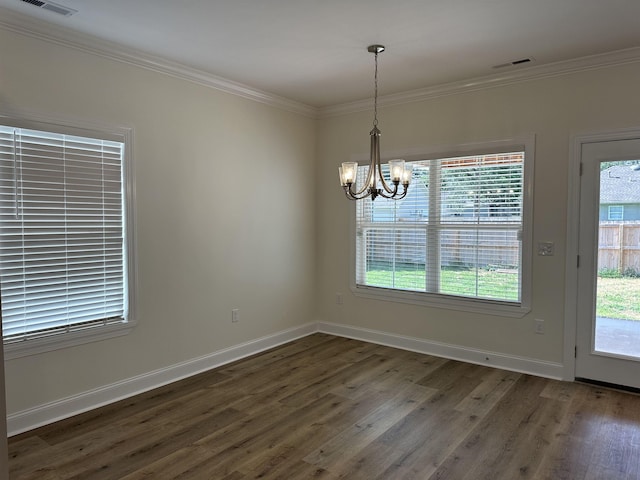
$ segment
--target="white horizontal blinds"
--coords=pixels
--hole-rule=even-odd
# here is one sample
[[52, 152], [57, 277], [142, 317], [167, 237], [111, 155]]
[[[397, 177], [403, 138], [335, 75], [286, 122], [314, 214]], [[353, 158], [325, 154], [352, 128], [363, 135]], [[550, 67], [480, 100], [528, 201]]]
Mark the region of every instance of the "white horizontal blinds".
[[[407, 197], [399, 202], [382, 199], [359, 201], [357, 205], [357, 234], [356, 283], [362, 285], [513, 302], [521, 302], [521, 241], [523, 197], [523, 174], [524, 152], [493, 154], [414, 162], [413, 179]], [[367, 168], [362, 166], [358, 176], [364, 179]]]
[[444, 159], [437, 163], [441, 178], [441, 201], [439, 233], [440, 251], [439, 293], [520, 303], [521, 248], [520, 233], [522, 226], [524, 152], [513, 152], [501, 154], [472, 156]]
[[[412, 184], [406, 197], [400, 200], [389, 200], [379, 197], [374, 202], [369, 198], [357, 202], [357, 241], [359, 246], [356, 264], [356, 284], [407, 290], [424, 291], [426, 279], [425, 263], [427, 233], [426, 228], [426, 220], [428, 216], [428, 169], [415, 164]], [[362, 182], [366, 177], [368, 167], [359, 167], [358, 178]], [[388, 169], [383, 165], [383, 173], [387, 174]]]
[[28, 338], [61, 333], [121, 321], [124, 317], [124, 268], [122, 171], [123, 143], [10, 127], [0, 127], [0, 270], [3, 322], [5, 341], [19, 341]]

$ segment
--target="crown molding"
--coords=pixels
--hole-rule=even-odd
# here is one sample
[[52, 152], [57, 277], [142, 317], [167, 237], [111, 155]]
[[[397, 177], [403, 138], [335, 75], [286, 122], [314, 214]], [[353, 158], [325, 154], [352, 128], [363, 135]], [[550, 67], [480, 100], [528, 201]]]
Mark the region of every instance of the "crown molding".
[[[562, 76], [592, 70], [640, 62], [640, 46], [627, 49], [595, 55], [582, 57], [565, 61], [514, 70], [509, 72], [484, 76], [462, 81], [448, 83], [379, 97], [377, 106], [390, 106], [423, 101], [436, 98], [537, 80], [546, 78]], [[350, 102], [318, 109], [318, 117], [324, 118], [371, 110], [372, 106], [372, 98]]]
[[[66, 29], [32, 17], [17, 13], [4, 7], [0, 7], [0, 28], [51, 43], [67, 47], [164, 74], [312, 118], [325, 118], [372, 110], [372, 98], [330, 106], [317, 108], [263, 91], [216, 75], [134, 49]], [[390, 106], [429, 100], [436, 98], [542, 79], [567, 75], [592, 70], [640, 62], [640, 46], [627, 49], [548, 64], [518, 69], [461, 81], [447, 83], [379, 97], [378, 106]]]
[[78, 50], [112, 60], [143, 68], [235, 95], [240, 97], [313, 118], [317, 117], [317, 108], [263, 91], [254, 88], [216, 75], [134, 49], [67, 29], [0, 7], [0, 28], [47, 42]]

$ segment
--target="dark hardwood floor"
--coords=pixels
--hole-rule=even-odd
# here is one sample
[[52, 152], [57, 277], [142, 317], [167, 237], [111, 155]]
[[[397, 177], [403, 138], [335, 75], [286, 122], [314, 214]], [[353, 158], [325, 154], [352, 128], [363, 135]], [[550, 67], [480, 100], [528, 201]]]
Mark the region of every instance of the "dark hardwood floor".
[[218, 479], [223, 480], [270, 479], [448, 479], [452, 480], [501, 479], [640, 479], [640, 396], [576, 383], [566, 383], [458, 362], [322, 334], [315, 334], [272, 350], [135, 397], [10, 439], [10, 478], [48, 480], [77, 479]]

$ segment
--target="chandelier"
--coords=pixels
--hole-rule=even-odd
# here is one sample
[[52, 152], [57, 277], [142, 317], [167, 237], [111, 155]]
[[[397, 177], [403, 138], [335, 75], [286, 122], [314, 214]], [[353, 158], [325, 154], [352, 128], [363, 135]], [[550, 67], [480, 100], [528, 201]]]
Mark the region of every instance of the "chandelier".
[[[405, 197], [412, 177], [413, 165], [405, 164], [404, 160], [397, 159], [388, 161], [389, 179], [385, 180], [380, 159], [380, 137], [381, 133], [378, 128], [377, 109], [378, 85], [378, 54], [384, 51], [385, 47], [381, 45], [370, 45], [366, 50], [375, 54], [374, 101], [374, 111], [373, 128], [370, 132], [370, 162], [367, 176], [362, 188], [357, 189], [356, 184], [358, 169], [358, 162], [343, 162], [339, 170], [340, 182], [348, 199], [353, 200], [360, 200], [370, 196], [372, 200], [379, 196], [390, 199], [398, 200]], [[402, 193], [398, 190], [401, 183], [403, 187]]]

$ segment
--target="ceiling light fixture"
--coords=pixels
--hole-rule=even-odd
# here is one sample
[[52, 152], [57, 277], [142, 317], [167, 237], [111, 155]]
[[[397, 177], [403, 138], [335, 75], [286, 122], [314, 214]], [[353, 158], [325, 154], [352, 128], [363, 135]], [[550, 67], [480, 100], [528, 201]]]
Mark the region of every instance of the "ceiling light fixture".
[[[379, 196], [390, 199], [398, 200], [405, 197], [412, 177], [413, 165], [405, 164], [404, 160], [397, 159], [388, 161], [389, 179], [387, 183], [383, 174], [380, 158], [380, 137], [381, 133], [378, 128], [377, 109], [378, 83], [378, 54], [384, 51], [385, 47], [381, 45], [370, 45], [366, 50], [375, 54], [374, 105], [374, 113], [373, 128], [370, 132], [371, 141], [370, 148], [370, 162], [367, 177], [361, 189], [357, 190], [356, 183], [358, 168], [358, 162], [344, 162], [339, 169], [340, 182], [347, 197], [351, 200], [359, 200], [371, 196], [372, 201]], [[403, 186], [403, 192], [399, 192], [400, 182]]]

